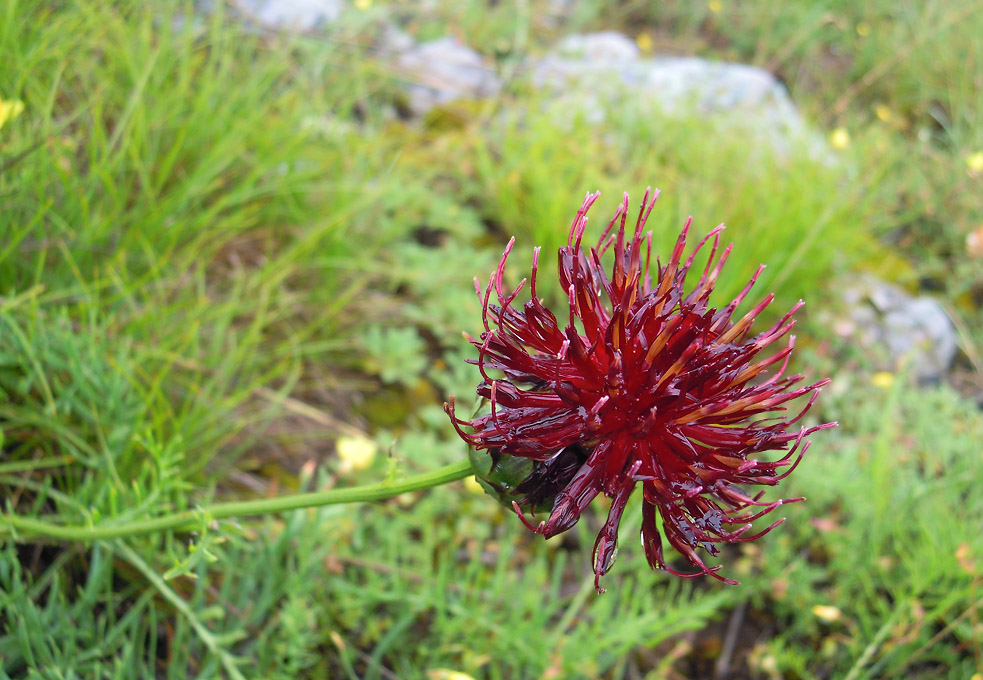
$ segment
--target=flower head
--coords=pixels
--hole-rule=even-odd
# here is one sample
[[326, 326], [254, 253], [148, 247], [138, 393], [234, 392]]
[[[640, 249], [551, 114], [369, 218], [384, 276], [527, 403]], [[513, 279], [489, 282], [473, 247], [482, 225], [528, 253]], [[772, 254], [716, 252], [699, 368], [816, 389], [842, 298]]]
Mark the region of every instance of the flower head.
[[[650, 269], [651, 235], [642, 232], [659, 192], [645, 192], [633, 232], [626, 231], [628, 193], [593, 249], [581, 247], [589, 209], [600, 194], [588, 194], [571, 226], [567, 245], [559, 250], [559, 279], [570, 305], [560, 321], [537, 297], [536, 280], [539, 247], [534, 250], [529, 299], [519, 308], [514, 304], [527, 280], [511, 291], [504, 288], [503, 278], [513, 238], [484, 290], [475, 282], [483, 307], [484, 333], [470, 340], [479, 351], [476, 363], [483, 379], [476, 392], [490, 403], [488, 411], [468, 421], [456, 417], [453, 398], [445, 407], [461, 437], [471, 446], [473, 459], [485, 456], [486, 487], [506, 495], [525, 526], [547, 538], [571, 529], [594, 498], [602, 494], [611, 499], [610, 511], [594, 545], [595, 586], [615, 559], [619, 522], [636, 484], [642, 488], [641, 542], [650, 565], [680, 576], [710, 575], [732, 584], [705, 563], [698, 550], [717, 556], [720, 544], [754, 540], [783, 522], [783, 518], [752, 534], [752, 522], [791, 500], [766, 501], [745, 487], [775, 485], [795, 468], [808, 447], [805, 436], [836, 423], [795, 428], [827, 380], [804, 386], [800, 375], [784, 376], [795, 338], [764, 359], [758, 355], [788, 334], [801, 301], [770, 328], [751, 336], [752, 321], [773, 301], [771, 294], [736, 321], [733, 314], [754, 285], [763, 265], [734, 300], [718, 310], [707, 302], [732, 246], [717, 257], [722, 224], [710, 232], [684, 262], [688, 220], [667, 263]], [[683, 288], [697, 252], [710, 242], [711, 248], [705, 269], [689, 292]], [[669, 566], [663, 552], [663, 536], [697, 571], [682, 574]], [[524, 511], [549, 511], [548, 519], [534, 526], [524, 517]], [[811, 394], [804, 407], [789, 415], [785, 403]], [[613, 267], [609, 277], [600, 261], [611, 250]], [[514, 478], [502, 482], [501, 472], [510, 471]]]

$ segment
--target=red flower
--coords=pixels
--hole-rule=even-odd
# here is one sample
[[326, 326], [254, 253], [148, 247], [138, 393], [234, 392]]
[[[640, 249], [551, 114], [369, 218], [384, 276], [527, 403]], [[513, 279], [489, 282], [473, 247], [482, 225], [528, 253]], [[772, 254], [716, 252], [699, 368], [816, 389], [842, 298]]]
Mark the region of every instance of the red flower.
[[[753, 286], [763, 265], [733, 302], [718, 310], [707, 302], [732, 246], [728, 246], [714, 264], [723, 224], [712, 230], [683, 264], [682, 257], [691, 220], [686, 222], [667, 265], [656, 264], [654, 282], [650, 274], [651, 232], [643, 237], [643, 228], [659, 193], [646, 191], [633, 233], [626, 233], [628, 193], [595, 247], [586, 252], [581, 245], [589, 209], [600, 194], [588, 194], [571, 227], [567, 246], [559, 250], [559, 280], [569, 299], [569, 312], [562, 323], [541, 302], [535, 289], [539, 247], [534, 250], [529, 300], [519, 309], [512, 305], [526, 281], [510, 292], [503, 288], [504, 267], [515, 240], [510, 241], [484, 292], [475, 284], [483, 303], [484, 333], [470, 340], [480, 352], [476, 362], [483, 378], [476, 392], [490, 402], [490, 411], [467, 422], [455, 416], [453, 399], [445, 407], [460, 435], [473, 449], [486, 451], [496, 466], [504, 456], [532, 460], [531, 473], [517, 486], [510, 487], [513, 508], [528, 528], [549, 538], [572, 528], [597, 494], [609, 496], [612, 505], [594, 546], [595, 586], [614, 562], [619, 522], [633, 489], [640, 484], [643, 493], [641, 539], [650, 566], [681, 576], [709, 575], [731, 584], [701, 559], [698, 549], [717, 556], [719, 544], [754, 540], [783, 522], [782, 518], [752, 535], [752, 522], [793, 499], [764, 502], [744, 486], [774, 486], [795, 468], [808, 447], [805, 436], [836, 423], [794, 429], [828, 380], [801, 387], [802, 375], [783, 377], [795, 340], [765, 359], [757, 356], [789, 332], [801, 301], [770, 329], [749, 337], [753, 320], [772, 302], [771, 294], [735, 322], [732, 315]], [[683, 287], [696, 253], [712, 239], [711, 253], [700, 279], [688, 294]], [[698, 572], [678, 573], [664, 559], [657, 513], [666, 539]], [[524, 517], [522, 508], [553, 507], [547, 520], [534, 527]], [[796, 414], [786, 415], [785, 403], [811, 393], [811, 400]], [[613, 270], [609, 278], [600, 259], [613, 249]], [[761, 459], [763, 453], [780, 452], [776, 460]], [[769, 368], [778, 365], [778, 372], [766, 378]]]

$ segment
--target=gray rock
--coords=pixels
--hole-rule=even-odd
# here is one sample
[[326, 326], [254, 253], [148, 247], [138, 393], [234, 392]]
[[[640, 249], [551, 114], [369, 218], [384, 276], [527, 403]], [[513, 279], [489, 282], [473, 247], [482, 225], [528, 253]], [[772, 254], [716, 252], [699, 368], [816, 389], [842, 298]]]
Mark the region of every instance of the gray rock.
[[538, 17], [543, 27], [550, 30], [554, 30], [560, 27], [563, 23], [567, 23], [575, 15], [578, 6], [576, 0], [548, 0], [542, 14]]
[[850, 282], [843, 296], [848, 308], [848, 317], [837, 324], [836, 329], [841, 334], [849, 337], [864, 347], [886, 353], [896, 367], [910, 361], [910, 367], [918, 381], [924, 384], [939, 382], [951, 366], [957, 351], [957, 333], [947, 314], [938, 302], [927, 296], [914, 297], [897, 287], [869, 275]]
[[331, 23], [338, 19], [345, 8], [344, 0], [236, 0], [236, 4], [242, 12], [267, 28], [282, 30], [309, 31]]
[[395, 55], [410, 51], [415, 45], [413, 37], [396, 26], [387, 23], [383, 27], [375, 41], [376, 46], [380, 53], [388, 56]]
[[626, 36], [615, 31], [603, 31], [589, 34], [576, 34], [565, 37], [557, 45], [551, 54], [555, 58], [589, 63], [595, 65], [602, 63], [615, 64], [636, 60], [640, 57], [641, 53], [636, 43]]
[[501, 80], [495, 72], [482, 58], [479, 54], [453, 37], [446, 37], [413, 47], [399, 55], [398, 64], [407, 81], [410, 108], [415, 115], [422, 115], [439, 105], [458, 99], [471, 99], [492, 96], [501, 89]]
[[603, 123], [606, 108], [621, 106], [627, 101], [643, 107], [656, 107], [669, 115], [717, 116], [728, 123], [760, 136], [781, 152], [789, 152], [793, 143], [805, 143], [811, 153], [821, 154], [827, 151], [824, 140], [808, 128], [792, 102], [785, 87], [766, 71], [752, 66], [681, 57], [642, 58], [636, 44], [625, 36], [614, 32], [567, 36], [552, 52], [529, 66], [532, 83], [538, 88], [554, 96], [557, 111], [584, 113], [592, 123]]

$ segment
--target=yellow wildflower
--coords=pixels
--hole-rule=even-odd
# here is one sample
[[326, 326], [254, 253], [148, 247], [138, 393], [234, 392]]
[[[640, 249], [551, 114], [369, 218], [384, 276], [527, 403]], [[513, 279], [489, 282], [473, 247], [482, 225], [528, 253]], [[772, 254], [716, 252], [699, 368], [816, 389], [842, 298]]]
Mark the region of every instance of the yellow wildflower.
[[475, 680], [472, 676], [462, 672], [448, 669], [434, 669], [427, 672], [427, 676], [429, 680]]
[[886, 105], [882, 104], [875, 105], [875, 113], [878, 119], [885, 123], [890, 122], [893, 116], [891, 110]]
[[829, 139], [831, 146], [836, 150], [845, 150], [850, 144], [850, 136], [848, 131], [843, 127], [839, 127], [831, 132]]
[[815, 605], [812, 609], [812, 613], [821, 620], [826, 623], [834, 623], [842, 617], [842, 613], [840, 609], [834, 606], [826, 605]]
[[871, 30], [871, 25], [863, 20], [856, 25], [856, 31], [859, 36], [864, 37], [870, 34]]
[[719, 14], [723, 9], [723, 4], [721, 0], [710, 0], [707, 5], [709, 10], [715, 14]]
[[340, 463], [339, 470], [344, 474], [368, 468], [374, 461], [378, 448], [375, 442], [365, 437], [359, 436], [345, 436], [338, 439], [336, 443], [336, 449]]
[[892, 373], [885, 371], [874, 373], [871, 380], [872, 384], [877, 387], [883, 389], [887, 389], [891, 387], [894, 381], [894, 376]]
[[12, 120], [22, 113], [24, 109], [24, 103], [19, 100], [12, 100], [6, 101], [0, 98], [0, 130], [8, 121]]
[[[983, 150], [967, 155], [966, 162], [970, 176], [975, 177], [983, 174]], [[0, 116], [0, 126], [2, 126], [2, 116]]]
[[636, 44], [643, 53], [650, 53], [653, 49], [653, 41], [651, 35], [647, 33], [641, 33], [636, 38]]

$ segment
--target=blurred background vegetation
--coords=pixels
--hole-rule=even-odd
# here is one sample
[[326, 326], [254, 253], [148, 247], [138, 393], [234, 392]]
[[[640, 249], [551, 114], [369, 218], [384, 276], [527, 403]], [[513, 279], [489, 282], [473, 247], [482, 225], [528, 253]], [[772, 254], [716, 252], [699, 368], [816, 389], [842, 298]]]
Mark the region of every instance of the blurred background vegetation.
[[[594, 595], [588, 555], [600, 518], [587, 515], [575, 530], [548, 544], [529, 535], [510, 514], [463, 482], [368, 507], [344, 506], [93, 545], [0, 537], [0, 678], [280, 677], [457, 680], [472, 678], [983, 678], [983, 665], [983, 449], [983, 258], [983, 93], [983, 7], [976, 0], [691, 2], [587, 1], [549, 22], [551, 2], [434, 1], [405, 27], [418, 40], [454, 34], [506, 71], [573, 31], [623, 30], [648, 54], [694, 55], [763, 66], [783, 80], [804, 117], [831, 141], [837, 162], [762, 157], [744, 138], [693, 120], [640, 121], [627, 110], [610, 111], [606, 135], [587, 119], [560, 126], [518, 113], [538, 107], [537, 95], [517, 79], [491, 100], [448, 104], [419, 121], [405, 120], [405, 78], [373, 49], [368, 35], [406, 3], [359, 0], [329, 31], [295, 34], [259, 30], [218, 1], [209, 13], [170, 3], [0, 0], [0, 493], [5, 511], [70, 523], [111, 523], [195, 507], [209, 501], [351, 485], [433, 468], [465, 455], [440, 407], [447, 394], [469, 399], [477, 382], [461, 332], [481, 323], [470, 279], [487, 276], [509, 235], [518, 237], [514, 272], [522, 271], [533, 245], [544, 245], [544, 272], [586, 190], [604, 190], [596, 222], [630, 189], [636, 201], [648, 183], [665, 191], [652, 217], [657, 251], [663, 254], [690, 213], [700, 234], [723, 221], [736, 245], [716, 302], [725, 303], [762, 262], [770, 264], [759, 289], [778, 293], [777, 309], [806, 298], [796, 369], [834, 379], [815, 415], [842, 425], [817, 440], [782, 495], [809, 497], [787, 510], [789, 522], [764, 540], [724, 554], [741, 587], [678, 579], [647, 569], [628, 510], [619, 560], [602, 597]], [[835, 332], [836, 282], [851, 272], [869, 272], [941, 300], [960, 333], [960, 354], [950, 379], [928, 388]]]

